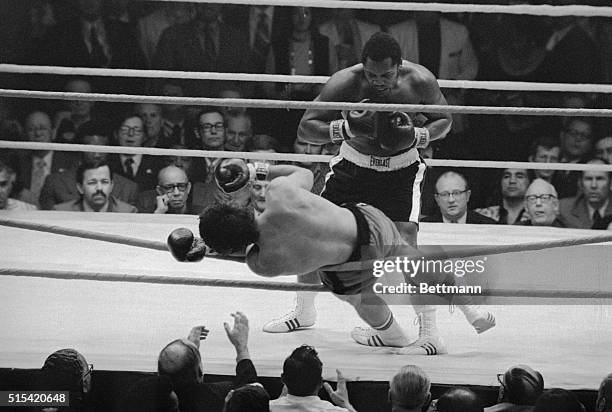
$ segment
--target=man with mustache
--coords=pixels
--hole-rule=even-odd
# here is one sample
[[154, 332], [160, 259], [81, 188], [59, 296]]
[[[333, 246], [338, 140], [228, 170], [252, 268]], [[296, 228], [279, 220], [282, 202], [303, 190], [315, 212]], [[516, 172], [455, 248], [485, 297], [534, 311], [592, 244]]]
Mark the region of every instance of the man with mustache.
[[52, 210], [67, 211], [100, 212], [136, 213], [137, 209], [133, 206], [119, 200], [112, 196], [111, 192], [113, 188], [112, 173], [108, 163], [104, 160], [87, 160], [80, 165], [76, 172], [77, 180], [77, 190], [81, 195], [79, 199], [73, 200], [55, 205]]

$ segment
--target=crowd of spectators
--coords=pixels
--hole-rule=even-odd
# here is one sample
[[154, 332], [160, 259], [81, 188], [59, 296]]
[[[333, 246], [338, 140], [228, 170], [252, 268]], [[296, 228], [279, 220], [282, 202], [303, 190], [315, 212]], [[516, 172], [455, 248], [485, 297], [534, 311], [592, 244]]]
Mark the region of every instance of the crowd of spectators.
[[[232, 313], [233, 324], [223, 323], [226, 334], [236, 353], [235, 375], [231, 380], [214, 382], [206, 379], [200, 347], [210, 332], [205, 326], [194, 326], [186, 338], [175, 339], [161, 349], [157, 362], [157, 372], [138, 378], [116, 395], [116, 403], [123, 412], [183, 412], [187, 411], [260, 412], [320, 411], [354, 412], [358, 410], [351, 403], [351, 392], [343, 373], [336, 368], [336, 384], [323, 380], [323, 363], [316, 349], [306, 344], [299, 346], [288, 355], [282, 365], [280, 394], [269, 392], [260, 381], [248, 349], [249, 324], [245, 313]], [[451, 387], [433, 399], [430, 377], [421, 367], [409, 364], [401, 367], [390, 379], [386, 406], [375, 409], [396, 412], [587, 412], [575, 393], [559, 388], [546, 389], [543, 375], [526, 364], [516, 365], [496, 375], [499, 386], [497, 402], [489, 406], [471, 389], [464, 387]], [[32, 389], [70, 391], [70, 408], [45, 408], [44, 411], [97, 411], [100, 406], [95, 402], [96, 383], [93, 364], [88, 363], [84, 355], [72, 348], [58, 350], [48, 356]], [[602, 380], [595, 404], [595, 412], [608, 412], [612, 403], [612, 373]]]
[[[515, 16], [502, 14], [443, 14], [435, 12], [402, 12], [313, 9], [305, 7], [254, 6], [95, 0], [39, 0], [19, 6], [12, 13], [28, 17], [21, 34], [22, 47], [7, 52], [3, 60], [12, 63], [109, 68], [145, 68], [169, 70], [328, 75], [359, 62], [363, 44], [375, 31], [387, 31], [398, 40], [404, 58], [424, 65], [440, 79], [604, 83], [612, 81], [612, 18]], [[295, 110], [114, 103], [77, 101], [0, 100], [0, 139], [25, 141], [227, 151], [292, 152], [304, 154], [336, 154], [338, 146], [295, 145], [296, 130], [303, 111]], [[1, 151], [3, 183], [2, 209], [137, 211], [143, 213], [199, 213], [212, 202], [224, 197], [212, 179], [220, 159], [189, 158], [187, 154], [165, 158], [159, 156], [47, 151]], [[430, 169], [424, 182], [422, 214], [425, 221], [460, 223], [488, 223], [607, 229], [611, 220], [610, 173], [555, 170]], [[453, 128], [447, 137], [421, 153], [423, 157], [483, 160], [608, 164], [612, 161], [612, 123], [604, 118], [491, 115], [453, 115]], [[98, 92], [217, 97], [313, 100], [320, 91], [320, 84], [285, 84], [173, 79], [148, 79], [34, 75], [23, 77], [2, 76], [1, 81], [12, 87], [86, 93]], [[449, 104], [594, 108], [610, 106], [606, 94], [443, 90]], [[105, 186], [77, 179], [92, 174], [93, 168], [78, 174], [79, 167], [93, 167], [92, 161], [106, 163]], [[315, 173], [314, 191], [321, 191], [328, 168], [324, 163], [303, 163]], [[87, 187], [93, 190], [92, 197], [105, 201], [102, 208], [88, 206]], [[550, 183], [547, 187], [538, 181], [532, 193], [527, 190], [537, 178]], [[567, 0], [550, 0], [553, 5], [569, 4]]]

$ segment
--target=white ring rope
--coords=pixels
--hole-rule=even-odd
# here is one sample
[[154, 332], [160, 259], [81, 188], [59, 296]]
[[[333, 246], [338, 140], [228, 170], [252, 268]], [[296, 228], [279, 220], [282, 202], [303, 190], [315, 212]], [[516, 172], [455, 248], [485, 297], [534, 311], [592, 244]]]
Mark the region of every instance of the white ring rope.
[[[330, 8], [335, 9], [339, 8], [356, 9], [404, 11], [436, 11], [452, 13], [496, 13], [545, 16], [559, 16], [612, 17], [612, 7], [589, 6], [575, 5], [561, 6], [539, 5], [495, 5], [473, 4], [425, 3], [353, 1], [335, 0], [300, 0], [298, 4], [293, 0], [225, 0], [223, 4], [262, 5], [285, 6], [296, 6], [320, 8]], [[218, 3], [218, 0], [189, 0], [193, 3]], [[183, 2], [186, 0], [159, 0], [167, 2]]]
[[56, 92], [8, 89], [0, 89], [0, 96], [9, 97], [60, 100], [102, 101], [109, 102], [140, 103], [175, 104], [202, 106], [224, 106], [256, 108], [336, 110], [347, 110], [392, 111], [436, 113], [479, 114], [498, 114], [540, 116], [569, 116], [592, 117], [612, 117], [612, 109], [584, 109], [562, 108], [518, 107], [468, 106], [452, 105], [396, 104], [364, 103], [336, 102], [306, 101], [291, 101], [260, 99], [246, 99], [224, 98], [157, 96], [116, 94], [90, 93]]
[[[127, 77], [144, 78], [162, 78], [229, 81], [267, 82], [323, 84], [329, 80], [329, 76], [315, 76], [268, 74], [202, 72], [158, 70], [123, 69], [113, 69], [74, 67], [25, 65], [9, 64], [0, 64], [0, 72], [22, 74], [39, 74], [81, 76]], [[585, 93], [603, 93], [608, 94], [612, 93], [612, 84], [578, 84], [527, 82], [451, 80], [438, 79], [438, 83], [441, 88], [473, 89], [509, 91], [535, 91]]]
[[[213, 158], [237, 158], [253, 160], [265, 160], [299, 162], [314, 162], [327, 163], [334, 157], [330, 155], [317, 155], [282, 153], [239, 152], [221, 151], [214, 151], [183, 149], [167, 149], [143, 147], [129, 147], [73, 144], [63, 143], [47, 143], [6, 141], [0, 140], [0, 148], [9, 149], [34, 150], [44, 150], [78, 152], [130, 154], [142, 154], [160, 156], [200, 157]], [[461, 160], [447, 159], [426, 159], [427, 166], [444, 167], [489, 168], [504, 169], [508, 168], [519, 169], [583, 171], [601, 171], [612, 172], [612, 165], [600, 164], [547, 163], [502, 161]]]

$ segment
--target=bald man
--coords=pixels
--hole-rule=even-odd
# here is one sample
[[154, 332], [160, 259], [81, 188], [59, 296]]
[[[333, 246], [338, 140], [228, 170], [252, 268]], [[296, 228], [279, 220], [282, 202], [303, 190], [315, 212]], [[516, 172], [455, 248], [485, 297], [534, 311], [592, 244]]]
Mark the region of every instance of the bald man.
[[563, 221], [558, 217], [559, 213], [559, 202], [557, 192], [553, 185], [542, 179], [538, 178], [533, 181], [528, 188], [525, 195], [525, 209], [530, 219], [522, 223], [524, 226], [543, 226], [566, 227]]
[[155, 189], [156, 193], [156, 207], [153, 213], [158, 214], [191, 214], [191, 208], [188, 199], [191, 189], [191, 184], [184, 170], [175, 166], [171, 165], [160, 170], [158, 174], [158, 184]]

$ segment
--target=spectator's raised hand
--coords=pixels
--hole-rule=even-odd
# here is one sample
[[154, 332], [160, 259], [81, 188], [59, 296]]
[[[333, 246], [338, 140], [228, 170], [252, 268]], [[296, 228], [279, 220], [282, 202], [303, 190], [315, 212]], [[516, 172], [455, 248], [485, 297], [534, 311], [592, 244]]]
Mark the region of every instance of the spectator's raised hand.
[[200, 341], [204, 340], [207, 338], [209, 331], [205, 326], [196, 326], [191, 329], [191, 330], [187, 338], [187, 339], [193, 343], [199, 348], [200, 346]]
[[336, 405], [347, 409], [350, 411], [355, 411], [349, 401], [346, 379], [342, 374], [340, 370], [336, 368], [337, 376], [337, 389], [334, 391], [330, 384], [325, 381], [323, 385], [325, 389], [329, 395], [332, 402]]
[[224, 322], [224, 327], [229, 340], [236, 349], [238, 360], [249, 358], [248, 349], [248, 332], [249, 334], [248, 318], [241, 312], [238, 311], [230, 315], [234, 318], [234, 325], [230, 329], [230, 325], [226, 322]]

